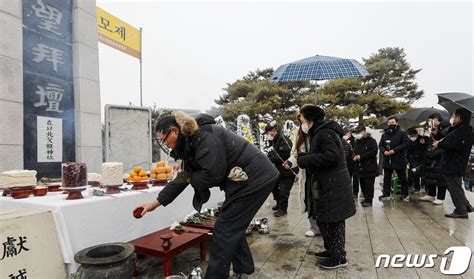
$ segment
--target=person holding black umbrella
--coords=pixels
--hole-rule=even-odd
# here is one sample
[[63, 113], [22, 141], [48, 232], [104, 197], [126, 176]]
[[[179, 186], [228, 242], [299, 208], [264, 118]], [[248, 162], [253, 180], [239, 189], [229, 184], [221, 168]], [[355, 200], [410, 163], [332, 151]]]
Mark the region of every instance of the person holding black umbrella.
[[466, 197], [462, 184], [462, 178], [464, 175], [469, 158], [473, 140], [472, 137], [472, 127], [470, 126], [471, 112], [464, 108], [460, 108], [455, 111], [452, 121], [453, 126], [449, 128], [447, 135], [442, 139], [433, 143], [433, 147], [443, 151], [441, 161], [441, 170], [446, 178], [447, 188], [451, 196], [455, 209], [451, 214], [445, 214], [446, 217], [453, 218], [468, 218], [468, 213], [472, 212], [473, 209]]

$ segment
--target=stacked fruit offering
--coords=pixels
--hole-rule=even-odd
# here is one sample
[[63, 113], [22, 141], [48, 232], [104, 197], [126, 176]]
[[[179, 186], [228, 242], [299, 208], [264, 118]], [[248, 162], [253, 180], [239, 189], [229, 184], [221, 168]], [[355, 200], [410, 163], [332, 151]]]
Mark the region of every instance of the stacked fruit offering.
[[167, 163], [164, 161], [162, 161], [157, 163], [155, 167], [153, 167], [150, 171], [150, 177], [152, 180], [165, 181], [171, 180], [173, 177], [173, 169], [171, 166], [167, 166]]
[[139, 167], [135, 167], [133, 171], [129, 174], [128, 181], [132, 182], [136, 182], [147, 181], [148, 179], [147, 173], [144, 171]]

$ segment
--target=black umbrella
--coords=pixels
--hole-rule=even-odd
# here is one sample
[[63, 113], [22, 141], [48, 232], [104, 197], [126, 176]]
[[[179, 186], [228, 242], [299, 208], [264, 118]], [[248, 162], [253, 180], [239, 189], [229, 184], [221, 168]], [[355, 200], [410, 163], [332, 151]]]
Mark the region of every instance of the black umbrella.
[[471, 94], [456, 92], [452, 92], [454, 93], [445, 93], [437, 94], [438, 96], [438, 104], [439, 104], [448, 110], [449, 113], [452, 114], [458, 109], [461, 108], [465, 108], [471, 111], [472, 112], [474, 112], [474, 96], [470, 95]]
[[450, 93], [444, 93], [438, 94], [438, 103], [442, 106], [447, 109], [450, 114], [454, 114], [455, 111], [460, 108], [465, 108], [471, 111], [473, 114], [471, 118], [470, 125], [474, 127], [474, 96], [466, 93], [456, 92]]
[[[398, 118], [400, 127], [406, 129], [417, 126], [421, 123], [426, 121], [429, 116], [435, 113], [439, 114], [446, 119], [450, 115], [446, 111], [428, 107], [424, 107], [422, 108], [415, 108], [409, 111], [404, 113], [400, 113], [394, 116]], [[388, 127], [387, 120], [381, 124], [379, 128], [385, 129]]]
[[434, 109], [436, 108], [423, 107], [425, 108], [416, 108], [409, 111], [405, 113], [401, 116], [401, 118], [413, 120], [414, 122], [418, 124], [423, 122], [427, 120], [427, 118], [433, 114], [437, 113], [441, 115], [444, 118], [449, 117], [449, 113], [444, 110]]

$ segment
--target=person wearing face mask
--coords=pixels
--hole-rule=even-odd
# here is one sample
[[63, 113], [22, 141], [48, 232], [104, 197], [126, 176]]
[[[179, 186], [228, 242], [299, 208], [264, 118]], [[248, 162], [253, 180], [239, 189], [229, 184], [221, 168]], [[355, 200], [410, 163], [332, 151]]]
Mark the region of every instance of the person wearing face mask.
[[[356, 165], [353, 159], [354, 155], [354, 149], [352, 144], [351, 143], [351, 139], [353, 139], [352, 134], [352, 132], [347, 128], [343, 128], [343, 133], [342, 142], [343, 144], [346, 161], [347, 167], [348, 168], [351, 179], [351, 181], [354, 181], [354, 175], [357, 177]], [[353, 182], [353, 194], [354, 198], [357, 198], [359, 193], [359, 186], [357, 182], [356, 186]]]
[[406, 150], [410, 142], [407, 133], [399, 127], [397, 117], [388, 117], [388, 127], [383, 134], [379, 143], [379, 150], [384, 155], [383, 160], [384, 177], [383, 186], [383, 195], [379, 196], [379, 201], [390, 201], [391, 189], [391, 179], [394, 172], [398, 175], [401, 186], [401, 193], [400, 200], [407, 202], [409, 201], [408, 184], [406, 174], [407, 163], [406, 162]]
[[445, 176], [447, 187], [452, 199], [455, 209], [452, 213], [444, 215], [450, 218], [468, 218], [468, 213], [472, 212], [473, 208], [467, 199], [462, 184], [462, 178], [465, 174], [466, 166], [468, 162], [473, 141], [472, 136], [472, 127], [470, 126], [471, 116], [471, 112], [463, 107], [455, 111], [452, 122], [453, 126], [449, 128], [448, 132], [444, 138], [438, 141], [433, 142], [433, 148], [443, 150], [440, 164], [441, 173]]
[[245, 232], [255, 215], [267, 198], [275, 185], [279, 172], [262, 152], [241, 137], [216, 124], [211, 116], [194, 118], [187, 115], [182, 112], [176, 112], [169, 116], [165, 116], [159, 119], [156, 126], [156, 138], [174, 151], [173, 156], [177, 159], [182, 159], [183, 171], [179, 172], [174, 180], [168, 183], [158, 195], [157, 199], [139, 206], [143, 208], [142, 216], [154, 210], [161, 205], [166, 206], [171, 202], [190, 185], [194, 190], [193, 206], [199, 212], [203, 204], [209, 200], [211, 187], [220, 187], [225, 193], [225, 200], [214, 227], [209, 256], [209, 264], [204, 278], [229, 278], [231, 263], [235, 274], [250, 274], [254, 272], [254, 265], [251, 253], [246, 238]]
[[[354, 198], [357, 199], [359, 196], [359, 187], [360, 189], [359, 183], [358, 168], [356, 163], [352, 172], [352, 181]], [[354, 136], [354, 131], [353, 129], [349, 131], [349, 137], [348, 141], [350, 144], [353, 150], [355, 150], [356, 146], [356, 141], [357, 141]], [[364, 197], [362, 192], [361, 197], [362, 200]]]
[[438, 140], [442, 138], [446, 130], [445, 128], [447, 121], [444, 121], [440, 114], [435, 113], [435, 114], [429, 116], [427, 122], [431, 137], [426, 137], [426, 151], [424, 156], [422, 168], [424, 184], [427, 191], [426, 195], [419, 197], [421, 201], [431, 202], [435, 205], [442, 205], [446, 194], [446, 181], [444, 176], [441, 172], [441, 166], [440, 166], [442, 154], [442, 150], [436, 149], [432, 147], [433, 140]]
[[309, 190], [307, 201], [308, 214], [309, 218], [315, 218], [323, 238], [325, 250], [314, 254], [319, 260], [319, 267], [327, 269], [334, 269], [347, 265], [345, 246], [345, 220], [354, 215], [356, 211], [352, 191], [351, 181], [347, 167], [341, 138], [343, 134], [341, 126], [334, 121], [326, 120], [324, 111], [315, 105], [307, 104], [300, 109], [303, 131], [306, 131], [311, 140], [308, 152], [298, 154], [297, 163], [299, 167], [306, 170], [307, 176], [306, 183]]
[[289, 196], [295, 179], [295, 175], [292, 170], [285, 168], [283, 165], [290, 156], [292, 145], [291, 140], [279, 132], [276, 126], [270, 124], [265, 127], [264, 134], [270, 142], [270, 150], [268, 153], [268, 157], [278, 170], [280, 173], [278, 180], [273, 190], [273, 196], [277, 204], [273, 208], [275, 217], [280, 217], [287, 214]]
[[360, 184], [364, 198], [361, 202], [363, 207], [371, 207], [373, 199], [375, 178], [379, 175], [377, 160], [378, 148], [376, 140], [367, 132], [365, 126], [357, 126], [354, 131], [354, 136], [356, 140], [356, 144], [355, 155], [353, 159], [357, 164]]
[[413, 192], [415, 193], [419, 193], [421, 189], [420, 185], [421, 173], [423, 162], [424, 157], [427, 149], [427, 145], [428, 137], [420, 136], [416, 128], [412, 127], [407, 130], [408, 135], [410, 140], [407, 150], [407, 157], [409, 165], [409, 181], [411, 182], [414, 189]]
[[447, 133], [450, 126], [451, 126], [450, 121], [450, 120], [445, 119], [438, 113], [434, 113], [428, 117], [427, 122], [428, 127], [431, 137], [435, 140], [439, 140], [443, 138]]
[[[298, 122], [300, 123], [300, 127], [291, 152], [291, 155], [287, 161], [282, 165], [287, 169], [294, 169], [299, 168], [297, 161], [298, 154], [305, 153], [309, 151], [310, 142], [310, 138], [307, 134], [309, 128], [306, 122], [303, 126], [300, 113], [297, 118]], [[307, 212], [306, 204], [310, 204], [307, 200], [309, 197], [309, 190], [306, 183], [307, 175], [305, 169], [299, 169], [297, 176], [298, 176], [297, 182], [299, 189], [300, 199], [301, 203], [304, 207], [302, 211]], [[309, 220], [309, 230], [305, 232], [305, 236], [310, 237], [314, 237], [321, 234], [318, 226], [316, 220], [312, 218], [308, 218]]]

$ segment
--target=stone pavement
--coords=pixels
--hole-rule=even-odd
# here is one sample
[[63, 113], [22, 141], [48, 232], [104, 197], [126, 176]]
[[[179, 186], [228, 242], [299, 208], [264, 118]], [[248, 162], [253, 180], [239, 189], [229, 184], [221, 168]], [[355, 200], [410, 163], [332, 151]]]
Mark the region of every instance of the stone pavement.
[[[450, 219], [443, 217], [444, 213], [451, 212], [454, 208], [448, 193], [444, 206], [436, 206], [428, 202], [414, 200], [421, 195], [413, 195], [410, 203], [395, 201], [382, 203], [375, 199], [373, 207], [363, 208], [358, 201], [356, 215], [346, 221], [346, 247], [349, 264], [347, 267], [329, 271], [316, 267], [317, 261], [312, 254], [323, 249], [322, 237], [309, 238], [304, 235], [309, 226], [306, 216], [301, 214], [298, 189], [294, 187], [290, 200], [289, 215], [278, 218], [274, 217], [271, 210], [272, 202], [271, 196], [256, 216], [260, 218], [265, 217], [269, 219], [271, 233], [267, 235], [260, 235], [256, 231], [248, 238], [255, 262], [256, 272], [249, 278], [448, 278], [439, 271], [441, 257], [437, 256], [435, 268], [375, 268], [375, 262], [379, 254], [435, 254], [442, 255], [446, 249], [452, 246], [468, 246], [474, 251], [474, 213], [470, 213], [470, 219]], [[205, 271], [206, 263], [200, 263], [198, 248], [187, 251], [174, 261], [174, 273], [187, 272], [190, 267], [201, 266]], [[150, 258], [140, 258], [139, 264], [142, 276], [139, 278], [160, 278], [162, 269], [161, 263]], [[461, 276], [449, 276], [449, 278], [474, 278], [474, 259], [471, 257], [471, 265], [468, 271]], [[381, 195], [380, 178], [376, 183], [375, 197]], [[474, 204], [474, 193], [467, 192], [468, 199]]]

